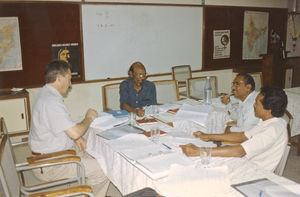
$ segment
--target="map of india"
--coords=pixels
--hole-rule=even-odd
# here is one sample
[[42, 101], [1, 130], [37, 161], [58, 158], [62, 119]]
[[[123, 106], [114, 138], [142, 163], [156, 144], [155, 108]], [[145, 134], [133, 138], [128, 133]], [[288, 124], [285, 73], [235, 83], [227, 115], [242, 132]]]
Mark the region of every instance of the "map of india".
[[21, 53], [20, 40], [19, 31], [18, 18], [16, 17], [0, 17], [0, 71], [21, 70], [22, 68]]
[[244, 14], [244, 21], [243, 42], [243, 59], [262, 59], [261, 54], [265, 54], [267, 53], [268, 31], [268, 19], [269, 17], [267, 12], [262, 12], [246, 11]]

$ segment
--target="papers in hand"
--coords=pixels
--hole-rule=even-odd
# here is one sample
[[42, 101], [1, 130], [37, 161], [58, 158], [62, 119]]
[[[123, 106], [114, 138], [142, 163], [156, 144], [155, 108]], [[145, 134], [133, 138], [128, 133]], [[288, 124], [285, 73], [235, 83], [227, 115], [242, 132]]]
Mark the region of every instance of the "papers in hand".
[[115, 118], [113, 115], [105, 113], [108, 115], [104, 115], [97, 118], [91, 123], [90, 127], [102, 130], [104, 130], [112, 128], [117, 125], [124, 123], [128, 121], [128, 119], [127, 117], [123, 118]]

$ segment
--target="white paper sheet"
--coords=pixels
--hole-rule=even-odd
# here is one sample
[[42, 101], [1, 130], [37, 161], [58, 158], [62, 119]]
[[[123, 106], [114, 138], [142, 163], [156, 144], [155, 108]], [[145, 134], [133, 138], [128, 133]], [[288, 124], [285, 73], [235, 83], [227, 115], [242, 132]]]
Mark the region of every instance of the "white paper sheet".
[[116, 125], [120, 124], [125, 123], [128, 121], [128, 117], [120, 118], [116, 118], [111, 115], [112, 114], [104, 113], [109, 115], [104, 115], [97, 118], [91, 123], [90, 127], [102, 130], [104, 130], [112, 128]]

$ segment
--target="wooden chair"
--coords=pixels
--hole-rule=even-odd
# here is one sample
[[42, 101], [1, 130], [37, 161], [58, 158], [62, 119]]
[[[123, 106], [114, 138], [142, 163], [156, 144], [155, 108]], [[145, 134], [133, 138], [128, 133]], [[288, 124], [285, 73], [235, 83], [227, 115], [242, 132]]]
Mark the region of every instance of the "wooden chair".
[[[198, 100], [204, 98], [204, 89], [206, 81], [206, 76], [202, 77], [189, 78], [187, 81], [188, 95], [189, 99], [190, 98]], [[213, 98], [216, 98], [218, 94], [217, 89], [217, 85], [216, 87], [217, 81], [216, 76], [210, 76], [210, 81], [212, 86], [213, 92]]]
[[162, 80], [158, 81], [153, 81], [156, 87], [157, 103], [160, 104], [172, 103], [179, 100], [178, 90], [177, 83], [175, 80]]
[[119, 91], [120, 83], [112, 83], [114, 84], [109, 84], [102, 86], [102, 94], [103, 100], [102, 98], [103, 106], [103, 111], [115, 110], [119, 110], [120, 108], [120, 96]]
[[[0, 132], [2, 136], [7, 135], [7, 143], [9, 146], [11, 157], [13, 161], [14, 166], [20, 175], [22, 183], [21, 187], [23, 194], [28, 194], [35, 191], [52, 187], [64, 184], [75, 183], [76, 181], [78, 185], [85, 184], [85, 173], [83, 164], [80, 161], [80, 157], [76, 156], [76, 152], [73, 150], [68, 150], [62, 151], [36, 156], [32, 156], [28, 157], [26, 162], [18, 163], [17, 162], [16, 156], [13, 148], [23, 143], [16, 144], [12, 144], [9, 135], [10, 135], [7, 130], [4, 118], [0, 117], [0, 127], [1, 131]], [[39, 181], [39, 183], [35, 185], [27, 185], [25, 181], [26, 177], [25, 175], [31, 172], [31, 176], [33, 176], [32, 169], [57, 165], [61, 165], [70, 164], [71, 162], [77, 166], [77, 175], [78, 176], [66, 179], [61, 179], [50, 182], [45, 182]], [[26, 143], [28, 142], [23, 142]]]
[[[190, 65], [180, 65], [178, 66], [173, 66], [172, 69], [172, 79], [177, 81], [178, 83], [178, 87], [179, 89], [183, 87], [187, 88], [187, 83], [186, 80], [192, 77], [192, 74]], [[179, 92], [180, 95], [187, 96], [187, 90], [186, 88], [186, 91], [183, 91]]]
[[[8, 134], [1, 134], [0, 155], [0, 179], [3, 190], [4, 195], [7, 197], [13, 197], [20, 196], [21, 194], [25, 195], [34, 196], [54, 196], [71, 195], [69, 196], [81, 194], [93, 196], [91, 187], [85, 185], [81, 185], [61, 190], [50, 191], [39, 193], [34, 193], [30, 192], [23, 186], [18, 173], [21, 170], [18, 170], [15, 164], [12, 147], [9, 142]], [[41, 165], [31, 167], [31, 169], [37, 168], [41, 168]], [[46, 162], [44, 166], [50, 163]], [[39, 188], [34, 190], [38, 190], [42, 188], [38, 187]]]
[[263, 81], [262, 74], [261, 72], [257, 72], [255, 73], [248, 73], [253, 77], [255, 84], [255, 90], [259, 92], [262, 86], [263, 86]]

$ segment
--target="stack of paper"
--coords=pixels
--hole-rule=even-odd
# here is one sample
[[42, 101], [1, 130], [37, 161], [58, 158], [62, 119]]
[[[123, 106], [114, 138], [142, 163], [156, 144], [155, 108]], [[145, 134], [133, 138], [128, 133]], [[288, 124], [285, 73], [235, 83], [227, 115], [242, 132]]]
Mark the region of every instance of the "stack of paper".
[[90, 127], [102, 130], [104, 130], [112, 128], [116, 125], [123, 124], [121, 123], [125, 123], [129, 120], [128, 119], [127, 117], [123, 118], [115, 118], [113, 115], [109, 114], [108, 115], [102, 116], [101, 116], [97, 118], [91, 123]]
[[209, 113], [213, 110], [213, 107], [209, 105], [204, 105], [194, 106], [187, 104], [183, 104], [179, 111], [176, 114], [176, 118], [182, 119], [185, 120], [190, 120], [195, 122], [200, 125], [205, 126], [207, 117]]

